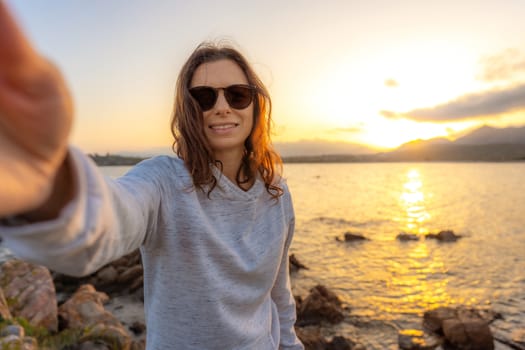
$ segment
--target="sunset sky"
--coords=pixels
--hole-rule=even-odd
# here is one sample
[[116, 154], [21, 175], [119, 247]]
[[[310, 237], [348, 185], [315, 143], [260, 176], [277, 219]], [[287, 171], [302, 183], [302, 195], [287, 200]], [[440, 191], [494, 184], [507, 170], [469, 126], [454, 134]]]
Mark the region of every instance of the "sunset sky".
[[465, 1], [315, 0], [222, 1], [142, 0], [7, 0], [8, 4], [35, 45], [62, 69], [71, 87], [76, 103], [76, 118], [71, 142], [89, 152], [114, 152], [124, 150], [139, 150], [172, 144], [169, 128], [174, 83], [181, 65], [198, 43], [204, 40], [227, 40], [233, 42], [251, 61], [271, 92], [274, 106], [275, 142], [290, 142], [302, 140], [324, 140], [366, 144], [375, 147], [394, 147], [413, 139], [443, 136], [453, 138], [467, 130], [484, 124], [498, 127], [525, 126], [525, 0]]

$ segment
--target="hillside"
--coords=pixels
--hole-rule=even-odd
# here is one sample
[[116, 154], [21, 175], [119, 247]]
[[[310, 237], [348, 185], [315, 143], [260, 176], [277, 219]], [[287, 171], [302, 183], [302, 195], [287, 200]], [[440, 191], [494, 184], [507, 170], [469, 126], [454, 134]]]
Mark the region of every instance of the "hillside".
[[[402, 145], [395, 150], [377, 153], [370, 149], [360, 145], [345, 143], [314, 141], [304, 141], [287, 144], [283, 143], [275, 145], [286, 163], [294, 163], [376, 162], [429, 161], [482, 161], [491, 162], [514, 161], [525, 161], [525, 127], [513, 128], [496, 128], [483, 126], [454, 141], [443, 138], [437, 138], [426, 140], [415, 140]], [[107, 154], [103, 156], [96, 154], [91, 156], [98, 165], [132, 165], [149, 156], [128, 156]]]

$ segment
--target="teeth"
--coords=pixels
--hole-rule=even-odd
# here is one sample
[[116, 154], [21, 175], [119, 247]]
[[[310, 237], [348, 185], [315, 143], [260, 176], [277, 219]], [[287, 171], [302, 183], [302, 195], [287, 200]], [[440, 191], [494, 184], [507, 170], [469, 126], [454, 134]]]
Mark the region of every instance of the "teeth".
[[210, 126], [210, 128], [215, 129], [226, 129], [231, 128], [236, 126], [238, 124], [223, 124], [221, 125], [214, 125]]

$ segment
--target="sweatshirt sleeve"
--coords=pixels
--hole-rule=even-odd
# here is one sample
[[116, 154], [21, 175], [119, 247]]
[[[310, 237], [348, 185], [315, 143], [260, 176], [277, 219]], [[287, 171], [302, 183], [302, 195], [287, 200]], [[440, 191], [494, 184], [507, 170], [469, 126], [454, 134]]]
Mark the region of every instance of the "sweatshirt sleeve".
[[[295, 218], [292, 205], [290, 199], [289, 204], [289, 209], [291, 216], [289, 224], [288, 233], [277, 278], [271, 292], [272, 299], [276, 304], [279, 316], [280, 328], [280, 339], [279, 350], [304, 350], [304, 347], [296, 335], [294, 325], [296, 321], [296, 306], [294, 298], [292, 294], [289, 270], [289, 261], [288, 254], [293, 236], [295, 225]], [[289, 192], [285, 195], [289, 198]]]
[[78, 149], [70, 147], [68, 160], [73, 171], [76, 190], [74, 199], [63, 208], [58, 218], [52, 220], [12, 227], [0, 226], [0, 234], [6, 246], [18, 257], [42, 265], [59, 272], [75, 276], [87, 275], [109, 262], [139, 247], [148, 233], [153, 231], [157, 225], [160, 201], [160, 190], [153, 171], [145, 172], [148, 160], [134, 167], [128, 174], [116, 180], [103, 176], [92, 160]]

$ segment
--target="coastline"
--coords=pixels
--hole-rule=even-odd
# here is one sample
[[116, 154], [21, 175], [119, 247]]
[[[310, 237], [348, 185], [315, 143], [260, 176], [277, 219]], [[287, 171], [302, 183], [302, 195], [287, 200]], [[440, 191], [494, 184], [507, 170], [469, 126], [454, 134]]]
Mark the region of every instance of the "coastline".
[[[122, 349], [144, 350], [146, 330], [144, 314], [142, 279], [142, 267], [138, 250], [103, 267], [93, 274], [82, 278], [76, 278], [54, 273], [44, 273], [45, 268], [18, 260], [10, 260], [6, 265], [23, 267], [9, 271], [0, 266], [5, 275], [0, 290], [9, 304], [15, 302], [11, 294], [24, 295], [24, 300], [17, 301], [34, 312], [28, 313], [42, 315], [42, 309], [49, 310], [50, 298], [56, 298], [59, 315], [71, 326], [76, 323], [81, 336], [74, 339], [66, 339], [70, 347], [73, 341], [92, 344], [100, 342], [117, 342]], [[296, 301], [298, 318], [295, 327], [297, 333], [307, 350], [378, 350], [397, 346], [401, 349], [439, 349], [443, 343], [459, 341], [463, 345], [485, 350], [494, 349], [494, 344], [498, 350], [522, 349], [525, 344], [525, 329], [518, 329], [506, 338], [491, 332], [489, 325], [503, 316], [488, 309], [473, 309], [461, 306], [454, 308], [441, 308], [426, 311], [421, 318], [420, 326], [413, 328], [390, 326], [386, 323], [367, 323], [352, 313], [352, 306], [343, 304], [338, 295], [325, 286], [317, 285], [311, 288], [307, 294], [292, 289]], [[454, 318], [453, 328], [468, 327], [473, 336], [465, 340], [456, 340], [453, 336], [440, 335], [442, 327], [448, 327]], [[291, 254], [290, 263], [292, 282], [301, 279], [301, 270], [308, 269]], [[42, 287], [52, 275], [52, 295], [42, 296]], [[11, 280], [18, 289], [13, 291], [12, 284], [5, 286], [6, 280]], [[27, 286], [22, 286], [19, 276], [27, 281]], [[389, 338], [378, 344], [377, 338]], [[11, 311], [15, 317], [17, 306]], [[58, 349], [70, 349], [61, 345]], [[6, 320], [5, 310], [1, 317]], [[34, 284], [41, 286], [35, 290]], [[57, 333], [57, 338], [64, 338]], [[61, 333], [68, 330], [62, 328]]]

